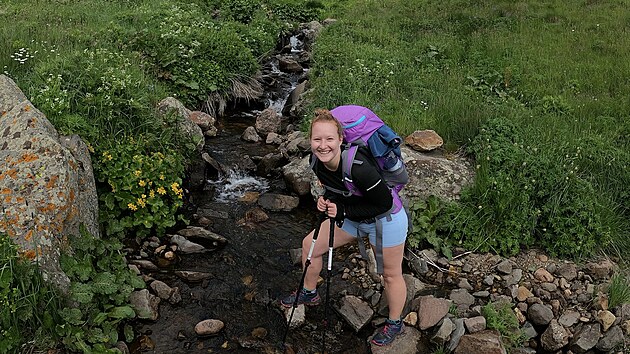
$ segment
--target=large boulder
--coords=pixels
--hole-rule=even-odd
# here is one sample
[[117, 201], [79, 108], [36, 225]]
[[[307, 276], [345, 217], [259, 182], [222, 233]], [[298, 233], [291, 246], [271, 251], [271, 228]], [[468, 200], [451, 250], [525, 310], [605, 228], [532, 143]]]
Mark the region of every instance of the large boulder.
[[79, 235], [81, 225], [95, 237], [99, 237], [97, 197], [90, 156], [86, 144], [77, 136], [60, 136], [42, 112], [35, 108], [13, 81], [6, 76], [0, 75], [0, 177], [0, 195], [1, 199], [0, 232], [6, 233], [18, 245], [21, 252], [26, 258], [38, 261], [47, 279], [63, 291], [69, 286], [69, 279], [61, 270], [59, 263], [60, 250], [66, 246], [67, 235]]
[[[158, 103], [157, 108], [159, 114], [163, 117], [170, 115], [172, 115], [177, 118], [177, 126], [183, 136], [190, 139], [195, 146], [196, 150], [200, 151], [203, 149], [205, 142], [204, 134], [201, 127], [195, 123], [191, 117], [192, 111], [188, 109], [178, 100], [172, 97], [167, 97]], [[193, 118], [197, 119], [199, 115], [193, 114]]]

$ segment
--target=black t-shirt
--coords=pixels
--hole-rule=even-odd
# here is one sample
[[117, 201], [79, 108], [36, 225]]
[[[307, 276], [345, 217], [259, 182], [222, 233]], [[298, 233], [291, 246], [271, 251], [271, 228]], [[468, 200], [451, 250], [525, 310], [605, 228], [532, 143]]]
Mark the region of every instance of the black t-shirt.
[[[355, 221], [360, 221], [376, 217], [388, 211], [392, 207], [393, 199], [390, 191], [385, 182], [382, 178], [372, 158], [366, 155], [363, 149], [359, 148], [354, 160], [364, 161], [362, 164], [353, 163], [351, 170], [351, 177], [355, 186], [362, 194], [362, 196], [353, 195], [346, 197], [340, 194], [327, 189], [323, 197], [335, 202], [343, 204], [346, 218]], [[317, 160], [315, 165], [314, 170], [321, 183], [326, 186], [339, 190], [348, 191], [343, 182], [343, 169], [344, 161], [341, 160], [336, 171], [331, 171], [325, 167], [321, 161]], [[311, 162], [314, 156], [311, 155]]]

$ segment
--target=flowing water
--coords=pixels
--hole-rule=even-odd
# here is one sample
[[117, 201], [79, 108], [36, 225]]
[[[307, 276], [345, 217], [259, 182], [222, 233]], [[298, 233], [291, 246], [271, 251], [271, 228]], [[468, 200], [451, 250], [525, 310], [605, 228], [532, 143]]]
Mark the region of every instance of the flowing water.
[[[244, 107], [240, 112], [238, 108], [217, 122], [219, 132], [217, 137], [207, 139], [205, 151], [228, 171], [208, 179], [205, 189], [192, 195], [196, 209], [223, 217], [209, 217], [211, 224], [208, 229], [227, 238], [228, 242], [224, 247], [207, 253], [181, 256], [179, 261], [148, 275], [180, 290], [183, 301], [175, 305], [161, 301], [158, 321], [138, 321], [134, 327], [138, 335], [129, 350], [135, 353], [321, 353], [325, 334], [326, 353], [368, 353], [366, 341], [373, 329], [368, 327], [357, 333], [340, 318], [331, 305], [306, 308], [306, 325], [286, 332], [286, 319], [278, 304], [279, 299], [297, 288], [302, 272], [300, 267], [293, 265], [289, 255], [289, 250], [301, 247], [301, 239], [315, 225], [315, 207], [311, 198], [304, 198], [296, 210], [289, 212], [268, 212], [269, 220], [253, 225], [242, 222], [245, 212], [256, 206], [238, 201], [245, 192], [287, 192], [281, 177], [263, 178], [238, 167], [243, 156], [260, 157], [275, 151], [276, 147], [262, 143], [248, 143], [239, 139], [246, 127], [254, 125], [257, 112]], [[350, 249], [335, 251], [330, 292], [334, 300], [340, 291], [359, 293], [359, 289], [341, 279], [341, 272], [344, 266], [351, 266], [347, 261]], [[269, 76], [285, 77], [286, 83], [266, 104], [280, 112], [298, 79], [279, 72], [276, 62], [267, 64]], [[212, 337], [198, 337], [194, 330], [196, 323], [207, 319], [218, 319], [225, 323], [224, 329]], [[210, 278], [198, 283], [184, 281], [175, 275], [176, 269], [211, 273]], [[289, 41], [296, 45], [301, 43], [295, 38]], [[287, 346], [282, 345], [285, 332]]]

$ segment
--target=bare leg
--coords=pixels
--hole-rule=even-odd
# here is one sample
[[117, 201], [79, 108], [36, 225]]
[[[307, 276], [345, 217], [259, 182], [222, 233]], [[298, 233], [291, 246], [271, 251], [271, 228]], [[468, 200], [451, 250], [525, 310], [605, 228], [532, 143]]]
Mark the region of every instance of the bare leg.
[[400, 319], [406, 300], [406, 284], [402, 275], [402, 262], [405, 243], [397, 246], [383, 248], [383, 272], [384, 288], [387, 297], [389, 312], [389, 318], [393, 320]]
[[[330, 227], [330, 219], [326, 219], [322, 224], [320, 230], [319, 235], [316, 241], [311, 258], [311, 263], [307, 270], [305, 277], [304, 286], [307, 289], [312, 290], [316, 288], [319, 275], [323, 265], [323, 255], [328, 252], [328, 247]], [[340, 247], [357, 239], [335, 225], [334, 244], [334, 248]], [[312, 231], [303, 239], [302, 246], [302, 258], [303, 266], [306, 261], [312, 242], [314, 230]]]

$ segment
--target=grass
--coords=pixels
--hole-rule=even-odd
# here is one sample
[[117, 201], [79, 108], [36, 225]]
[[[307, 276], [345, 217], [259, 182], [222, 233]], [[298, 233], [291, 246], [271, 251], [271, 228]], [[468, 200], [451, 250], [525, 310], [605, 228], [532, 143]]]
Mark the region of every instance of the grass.
[[626, 303], [630, 303], [630, 283], [626, 275], [622, 273], [617, 273], [612, 276], [609, 286], [608, 284], [608, 302], [609, 308], [614, 308], [622, 304]]
[[[523, 145], [534, 147], [552, 164], [565, 165], [568, 155], [580, 149], [582, 153], [571, 161], [578, 167], [576, 175], [593, 189], [596, 200], [587, 202], [589, 210], [580, 210], [578, 197], [576, 212], [595, 215], [613, 242], [598, 245], [603, 250], [612, 253], [623, 261], [630, 246], [630, 210], [626, 201], [630, 194], [630, 121], [627, 116], [630, 111], [630, 62], [618, 60], [630, 52], [630, 19], [627, 15], [627, 5], [622, 2], [593, 2], [569, 3], [555, 0], [539, 1], [484, 1], [472, 3], [464, 0], [431, 1], [395, 0], [391, 1], [347, 1], [335, 17], [338, 21], [321, 34], [315, 47], [312, 81], [313, 92], [311, 108], [353, 104], [369, 106], [403, 136], [416, 130], [433, 129], [444, 138], [446, 150], [453, 151], [470, 144], [484, 122], [491, 118], [502, 117], [517, 125], [524, 133]], [[557, 214], [555, 220], [572, 217]], [[535, 224], [531, 232], [540, 232]], [[480, 173], [477, 178], [490, 178]], [[558, 197], [558, 203], [563, 204], [563, 197]]]

